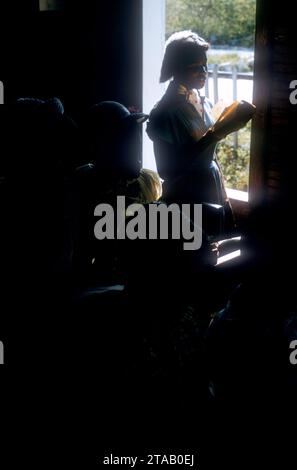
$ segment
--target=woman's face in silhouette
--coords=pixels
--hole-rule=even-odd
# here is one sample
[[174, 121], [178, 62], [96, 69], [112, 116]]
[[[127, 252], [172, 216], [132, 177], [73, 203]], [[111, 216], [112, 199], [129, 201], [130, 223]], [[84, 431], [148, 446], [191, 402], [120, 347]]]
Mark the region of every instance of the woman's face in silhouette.
[[191, 89], [193, 88], [198, 89], [204, 88], [207, 75], [207, 58], [205, 53], [204, 56], [199, 60], [193, 64], [190, 64], [186, 69], [184, 73], [184, 84]]

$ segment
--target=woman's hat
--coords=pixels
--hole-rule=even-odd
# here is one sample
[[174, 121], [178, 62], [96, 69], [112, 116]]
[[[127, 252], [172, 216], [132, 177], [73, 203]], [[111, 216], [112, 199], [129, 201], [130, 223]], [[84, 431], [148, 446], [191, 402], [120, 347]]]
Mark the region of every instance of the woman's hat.
[[86, 120], [86, 124], [89, 128], [89, 131], [96, 130], [98, 133], [98, 130], [102, 132], [106, 130], [108, 134], [125, 125], [129, 122], [134, 122], [140, 124], [144, 122], [148, 119], [148, 115], [138, 112], [130, 112], [125, 106], [118, 102], [114, 101], [103, 101], [92, 106], [89, 111]]
[[148, 115], [138, 112], [130, 112], [123, 104], [113, 101], [103, 101], [92, 106], [85, 117], [82, 127], [85, 141], [93, 155], [97, 169], [99, 169], [121, 174], [128, 178], [138, 176], [141, 166], [141, 152], [140, 125], [148, 119]]

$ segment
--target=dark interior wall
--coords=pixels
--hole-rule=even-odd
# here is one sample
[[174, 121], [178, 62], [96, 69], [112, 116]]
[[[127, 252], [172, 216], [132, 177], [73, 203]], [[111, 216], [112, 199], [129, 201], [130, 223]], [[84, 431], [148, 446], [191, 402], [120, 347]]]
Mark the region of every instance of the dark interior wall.
[[9, 102], [20, 96], [30, 96], [45, 97], [54, 95], [60, 97], [71, 112], [78, 113], [87, 106], [98, 101], [108, 99], [120, 101], [127, 106], [142, 108], [142, 2], [138, 0], [87, 0], [83, 1], [71, 0], [64, 0], [64, 9], [56, 11], [40, 12], [38, 0], [20, 0], [12, 2], [8, 0], [0, 3], [1, 24], [5, 26], [1, 31], [1, 45], [0, 76], [5, 88], [5, 102]]

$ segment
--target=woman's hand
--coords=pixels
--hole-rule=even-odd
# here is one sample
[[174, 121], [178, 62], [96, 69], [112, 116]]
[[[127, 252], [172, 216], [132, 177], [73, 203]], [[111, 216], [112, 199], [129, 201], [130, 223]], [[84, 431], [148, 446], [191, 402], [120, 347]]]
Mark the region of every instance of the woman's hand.
[[214, 125], [212, 129], [214, 134], [215, 134], [214, 138], [218, 141], [223, 139], [229, 134], [237, 131], [244, 127], [254, 114], [257, 108], [252, 104], [245, 101], [237, 102], [235, 101], [234, 103], [225, 109], [218, 120]]

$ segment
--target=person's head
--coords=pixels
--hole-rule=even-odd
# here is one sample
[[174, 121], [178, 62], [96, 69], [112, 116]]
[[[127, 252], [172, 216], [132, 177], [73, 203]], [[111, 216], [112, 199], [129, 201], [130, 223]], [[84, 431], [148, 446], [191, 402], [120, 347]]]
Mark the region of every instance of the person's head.
[[184, 84], [190, 88], [203, 88], [206, 79], [207, 69], [207, 58], [206, 53], [209, 48], [209, 44], [202, 38], [192, 31], [182, 31], [171, 34], [166, 43], [166, 47], [161, 69], [160, 82], [165, 82], [173, 78], [179, 80]]
[[8, 172], [21, 175], [24, 173], [29, 174], [33, 177], [39, 174], [47, 175], [67, 171], [71, 164], [71, 160], [75, 148], [76, 126], [74, 122], [64, 111], [64, 107], [61, 101], [55, 97], [46, 100], [30, 97], [25, 97], [18, 99], [10, 105], [7, 117], [7, 130], [9, 141], [9, 145], [11, 156], [8, 166]]
[[89, 110], [83, 125], [85, 137], [94, 162], [97, 168], [107, 173], [122, 176], [128, 179], [138, 177], [141, 166], [141, 123], [145, 121], [147, 116], [141, 113], [132, 113], [124, 106], [118, 102], [110, 101], [104, 101], [92, 106]]

